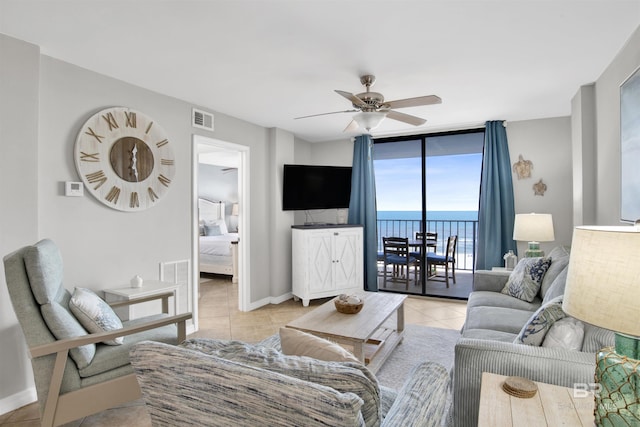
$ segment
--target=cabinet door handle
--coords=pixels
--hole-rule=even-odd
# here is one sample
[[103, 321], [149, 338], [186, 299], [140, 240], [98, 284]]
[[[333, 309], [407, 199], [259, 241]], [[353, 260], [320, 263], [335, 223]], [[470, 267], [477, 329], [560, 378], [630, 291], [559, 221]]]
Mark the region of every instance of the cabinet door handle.
[[334, 232], [334, 236], [338, 236], [339, 234], [339, 232]]

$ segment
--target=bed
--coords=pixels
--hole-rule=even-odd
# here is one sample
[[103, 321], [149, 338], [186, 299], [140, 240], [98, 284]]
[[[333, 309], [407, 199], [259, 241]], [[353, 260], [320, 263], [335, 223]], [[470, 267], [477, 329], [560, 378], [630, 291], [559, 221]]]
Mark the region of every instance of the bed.
[[238, 233], [228, 233], [225, 217], [225, 202], [216, 202], [201, 198], [198, 201], [200, 231], [199, 242], [199, 272], [226, 275], [231, 275], [234, 283], [237, 283], [237, 253]]

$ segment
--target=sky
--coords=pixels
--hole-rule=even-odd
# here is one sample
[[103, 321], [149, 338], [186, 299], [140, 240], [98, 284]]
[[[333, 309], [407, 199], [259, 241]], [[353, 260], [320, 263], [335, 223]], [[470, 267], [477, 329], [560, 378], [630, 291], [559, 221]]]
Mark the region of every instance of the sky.
[[[477, 211], [482, 158], [482, 153], [427, 157], [426, 175], [427, 191], [427, 211]], [[383, 160], [374, 160], [374, 166], [376, 182], [377, 211], [421, 211], [421, 160], [418, 156], [410, 158]]]

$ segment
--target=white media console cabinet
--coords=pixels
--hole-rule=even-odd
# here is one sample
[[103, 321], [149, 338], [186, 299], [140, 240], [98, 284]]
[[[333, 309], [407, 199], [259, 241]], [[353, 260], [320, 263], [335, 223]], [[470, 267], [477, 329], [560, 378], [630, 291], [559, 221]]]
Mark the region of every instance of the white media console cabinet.
[[301, 225], [292, 227], [292, 291], [295, 300], [301, 299], [304, 306], [308, 306], [311, 299], [328, 297], [337, 295], [363, 292], [363, 227], [356, 225]]

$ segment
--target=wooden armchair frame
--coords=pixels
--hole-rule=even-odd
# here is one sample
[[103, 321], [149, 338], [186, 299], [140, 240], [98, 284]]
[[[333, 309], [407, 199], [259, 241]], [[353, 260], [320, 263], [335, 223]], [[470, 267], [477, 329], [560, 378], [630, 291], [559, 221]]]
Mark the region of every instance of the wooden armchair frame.
[[[41, 426], [53, 426], [63, 424], [113, 407], [142, 397], [136, 377], [134, 373], [119, 377], [100, 383], [88, 386], [62, 394], [60, 392], [66, 363], [69, 356], [69, 350], [83, 345], [96, 343], [172, 324], [177, 324], [178, 333], [177, 338], [178, 342], [184, 341], [186, 337], [186, 321], [192, 318], [191, 312], [151, 321], [113, 331], [86, 335], [76, 338], [60, 340], [46, 344], [32, 347], [28, 350], [33, 358], [55, 354], [56, 358], [46, 402], [41, 421]], [[168, 313], [169, 297], [174, 296], [173, 292], [168, 292], [152, 296], [111, 303], [110, 306], [115, 307], [125, 306], [162, 299], [162, 313]]]

